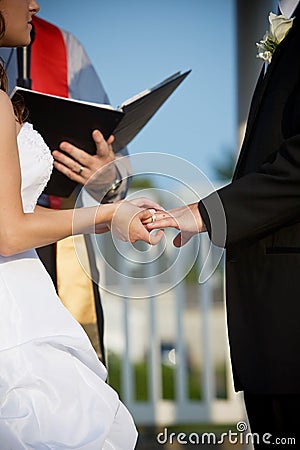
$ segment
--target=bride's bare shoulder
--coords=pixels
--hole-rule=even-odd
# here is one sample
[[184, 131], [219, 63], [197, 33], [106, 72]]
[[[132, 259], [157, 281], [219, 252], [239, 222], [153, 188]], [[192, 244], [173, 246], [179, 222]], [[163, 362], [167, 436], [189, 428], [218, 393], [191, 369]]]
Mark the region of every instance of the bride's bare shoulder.
[[3, 108], [8, 108], [6, 109], [12, 112], [13, 111], [13, 107], [10, 99], [8, 95], [4, 91], [0, 89], [0, 107]]
[[14, 112], [13, 106], [9, 97], [5, 92], [0, 89], [0, 116], [1, 118], [0, 123], [1, 129], [4, 127], [8, 127], [9, 125], [9, 129], [13, 126], [15, 127], [16, 120]]
[[9, 97], [7, 93], [1, 89], [0, 90], [0, 98], [1, 102], [4, 101], [10, 102], [11, 104]]

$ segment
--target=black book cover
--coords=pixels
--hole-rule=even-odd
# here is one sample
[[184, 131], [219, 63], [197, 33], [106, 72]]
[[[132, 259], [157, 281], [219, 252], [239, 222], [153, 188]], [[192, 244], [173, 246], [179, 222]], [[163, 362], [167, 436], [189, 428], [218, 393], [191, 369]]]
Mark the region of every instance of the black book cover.
[[[182, 74], [179, 72], [166, 79], [157, 85], [138, 94], [127, 100], [119, 107], [115, 109], [110, 106], [46, 94], [18, 87], [13, 90], [11, 97], [21, 96], [29, 113], [28, 119], [36, 130], [40, 133], [51, 150], [58, 149], [61, 142], [66, 141], [91, 154], [95, 154], [96, 148], [92, 136], [92, 130], [100, 129], [106, 140], [112, 134], [116, 137], [112, 147], [116, 153], [128, 144], [139, 132], [191, 71], [188, 71]], [[76, 187], [77, 183], [71, 180], [54, 168], [50, 179], [43, 193], [64, 197], [68, 197]]]
[[[72, 99], [44, 94], [34, 91], [16, 87], [13, 92], [12, 97], [21, 95], [27, 108], [29, 113], [28, 120], [32, 123], [34, 127], [41, 135], [51, 150], [58, 149], [61, 141], [67, 141], [91, 154], [95, 154], [96, 148], [92, 136], [92, 131], [99, 128], [106, 139], [112, 134], [116, 126], [125, 114], [120, 111], [108, 108], [104, 105], [100, 105], [78, 101]], [[63, 197], [68, 197], [73, 191], [78, 184], [73, 181], [54, 168], [50, 179], [45, 189], [44, 193]]]

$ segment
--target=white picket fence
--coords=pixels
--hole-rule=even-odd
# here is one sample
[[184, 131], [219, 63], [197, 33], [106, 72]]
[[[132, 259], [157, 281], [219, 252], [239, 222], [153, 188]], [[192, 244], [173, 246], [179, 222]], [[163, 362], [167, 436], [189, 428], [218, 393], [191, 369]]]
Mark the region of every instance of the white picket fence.
[[[187, 271], [187, 264], [193, 244], [184, 252], [178, 256], [177, 251], [169, 244], [164, 250], [167, 256], [166, 276], [158, 277], [159, 258], [152, 253], [153, 262], [146, 264], [142, 262], [149, 256], [149, 252], [138, 251], [136, 261], [132, 262], [131, 249], [124, 244], [118, 243], [118, 251], [114, 250], [108, 235], [97, 238], [98, 248], [102, 250], [99, 265], [102, 278], [101, 287], [105, 318], [105, 328], [106, 348], [121, 359], [121, 396], [138, 425], [169, 425], [189, 423], [235, 423], [245, 418], [241, 395], [234, 392], [229, 361], [223, 287], [224, 275], [222, 261], [212, 276], [203, 284], [184, 282], [177, 283]], [[146, 399], [138, 399], [136, 394], [137, 384], [135, 364], [144, 362], [145, 372]], [[193, 251], [197, 256], [193, 271], [199, 273], [208, 251], [208, 239], [203, 235], [198, 242], [200, 247]], [[172, 367], [174, 394], [166, 398], [162, 379], [162, 371], [165, 364]], [[191, 373], [194, 373], [194, 383], [201, 394], [192, 397], [189, 385]], [[219, 392], [217, 371], [222, 367], [222, 396]], [[173, 258], [175, 262], [171, 270], [167, 271], [167, 266]]]

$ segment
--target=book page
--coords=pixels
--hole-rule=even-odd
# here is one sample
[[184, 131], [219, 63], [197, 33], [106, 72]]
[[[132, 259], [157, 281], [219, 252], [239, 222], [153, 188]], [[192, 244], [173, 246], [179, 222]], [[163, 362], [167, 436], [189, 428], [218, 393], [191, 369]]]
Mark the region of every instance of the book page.
[[[76, 99], [68, 97], [63, 97], [55, 95], [43, 93], [38, 91], [34, 91], [30, 90], [31, 93], [34, 94], [40, 95], [52, 98], [62, 99], [68, 101], [81, 104], [90, 105], [92, 106], [114, 110], [113, 106], [108, 104], [103, 104], [94, 102], [90, 102]], [[14, 98], [13, 97], [16, 92], [25, 92], [29, 91], [28, 89], [16, 86], [13, 90], [10, 95], [10, 98]]]

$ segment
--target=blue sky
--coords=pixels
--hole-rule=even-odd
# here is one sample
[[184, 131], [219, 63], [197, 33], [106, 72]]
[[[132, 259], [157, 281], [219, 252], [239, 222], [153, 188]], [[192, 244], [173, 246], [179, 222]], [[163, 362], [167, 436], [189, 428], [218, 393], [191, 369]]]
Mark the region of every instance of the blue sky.
[[141, 91], [154, 85], [178, 70], [192, 69], [191, 74], [167, 101], [129, 146], [130, 153], [150, 152], [164, 152], [183, 158], [196, 165], [211, 179], [215, 178], [214, 166], [224, 160], [226, 149], [236, 149], [235, 34], [235, 13], [233, 0], [102, 0], [40, 0], [40, 16], [75, 34], [84, 46], [107, 91], [113, 106], [117, 106], [124, 100]]

